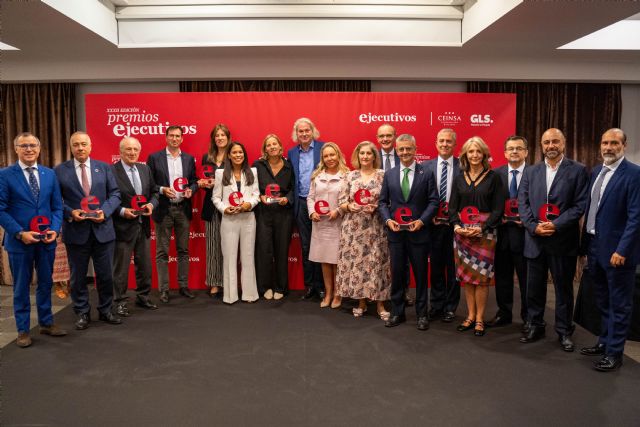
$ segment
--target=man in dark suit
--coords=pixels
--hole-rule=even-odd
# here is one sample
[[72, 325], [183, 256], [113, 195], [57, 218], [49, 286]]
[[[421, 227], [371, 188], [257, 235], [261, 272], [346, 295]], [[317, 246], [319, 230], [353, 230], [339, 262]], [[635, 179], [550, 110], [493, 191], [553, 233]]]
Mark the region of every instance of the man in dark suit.
[[[30, 346], [32, 342], [30, 335], [30, 302], [29, 289], [32, 279], [32, 273], [35, 267], [38, 280], [36, 292], [36, 301], [40, 333], [52, 336], [63, 336], [68, 333], [54, 324], [51, 303], [52, 274], [55, 255], [56, 239], [60, 231], [62, 218], [62, 200], [59, 187], [53, 170], [37, 164], [41, 145], [37, 137], [30, 133], [21, 133], [14, 140], [14, 148], [18, 157], [17, 163], [0, 171], [0, 225], [5, 231], [3, 245], [8, 253], [10, 267], [13, 278], [13, 306], [18, 334], [16, 344], [22, 348]], [[38, 223], [43, 224], [44, 230], [39, 228]], [[36, 227], [35, 231], [32, 227], [32, 221]], [[43, 221], [37, 221], [39, 216]]]
[[400, 159], [400, 164], [385, 173], [379, 201], [379, 212], [387, 228], [387, 234], [391, 256], [392, 279], [391, 294], [392, 310], [391, 317], [385, 323], [385, 327], [394, 327], [406, 321], [405, 312], [405, 297], [406, 265], [408, 259], [412, 267], [416, 286], [416, 298], [417, 328], [422, 331], [429, 329], [428, 312], [428, 301], [427, 262], [431, 243], [429, 230], [426, 226], [435, 215], [438, 207], [438, 198], [433, 174], [425, 170], [423, 166], [415, 162], [416, 143], [414, 137], [405, 133], [396, 139], [396, 150]]
[[380, 156], [382, 169], [386, 172], [399, 164], [400, 161], [394, 146], [396, 134], [395, 128], [389, 124], [385, 123], [379, 127], [376, 134], [376, 138], [380, 148]]
[[[74, 305], [74, 310], [78, 317], [75, 325], [76, 329], [82, 330], [87, 328], [91, 322], [89, 296], [86, 279], [89, 260], [93, 259], [99, 303], [97, 308], [99, 313], [99, 320], [112, 324], [120, 324], [122, 320], [111, 312], [113, 296], [112, 264], [115, 235], [111, 216], [120, 204], [120, 193], [110, 167], [106, 163], [90, 158], [91, 140], [87, 133], [79, 131], [70, 136], [70, 148], [73, 159], [58, 165], [55, 169], [64, 202], [64, 220], [62, 230], [63, 240], [66, 246], [71, 273], [71, 295]], [[97, 198], [99, 207], [88, 216], [86, 202], [93, 197]]]
[[527, 231], [525, 235], [525, 244], [523, 253], [527, 260], [527, 318], [530, 323], [529, 331], [519, 340], [523, 343], [535, 342], [545, 335], [544, 313], [546, 300], [548, 274], [550, 270], [554, 285], [556, 299], [555, 310], [555, 328], [562, 350], [570, 352], [574, 350], [574, 344], [571, 338], [574, 328], [572, 321], [574, 304], [573, 299], [573, 279], [575, 272], [579, 241], [579, 221], [584, 212], [588, 196], [588, 175], [584, 165], [565, 157], [565, 136], [559, 129], [551, 128], [543, 133], [541, 143], [544, 161], [530, 167], [523, 174], [518, 194], [519, 212], [521, 220]]
[[640, 167], [624, 158], [625, 149], [627, 145], [625, 133], [620, 129], [608, 129], [602, 136], [600, 147], [604, 163], [593, 170], [589, 187], [590, 195], [583, 231], [583, 246], [586, 250], [588, 267], [585, 273], [591, 275], [595, 288], [596, 302], [602, 318], [601, 333], [595, 346], [581, 349], [582, 355], [603, 356], [593, 365], [596, 370], [605, 372], [617, 370], [622, 364], [625, 341], [630, 326], [636, 267], [640, 261]]
[[[430, 261], [431, 265], [430, 275], [431, 289], [430, 299], [431, 307], [429, 314], [430, 319], [440, 318], [444, 322], [449, 323], [453, 321], [460, 298], [460, 287], [455, 274], [455, 263], [453, 253], [453, 231], [448, 222], [435, 217], [429, 225], [431, 234], [432, 246]], [[437, 158], [429, 160], [423, 163], [424, 168], [434, 176], [440, 204], [443, 208], [448, 205], [453, 181], [460, 172], [458, 159], [453, 156], [453, 152], [456, 145], [456, 132], [452, 129], [441, 129], [438, 133], [436, 139]]]
[[[149, 298], [152, 276], [150, 252], [150, 216], [153, 210], [158, 204], [158, 192], [150, 170], [147, 165], [137, 162], [141, 149], [141, 143], [134, 137], [124, 137], [120, 143], [120, 152], [121, 160], [112, 165], [114, 175], [121, 193], [121, 203], [119, 209], [114, 216], [114, 225], [116, 236], [115, 252], [113, 272], [116, 314], [127, 317], [130, 313], [127, 304], [127, 296], [129, 269], [132, 252], [134, 259], [136, 282], [136, 305], [145, 309], [154, 310], [158, 308]], [[145, 201], [137, 206], [132, 201], [137, 196], [144, 196]]]
[[309, 118], [300, 118], [294, 122], [292, 140], [298, 144], [289, 150], [287, 156], [293, 167], [295, 177], [294, 182], [294, 217], [298, 230], [302, 251], [305, 292], [303, 299], [310, 299], [316, 296], [324, 299], [324, 284], [320, 264], [308, 260], [310, 246], [312, 225], [309, 215], [306, 201], [309, 191], [312, 173], [320, 161], [320, 153], [323, 143], [317, 140], [321, 134]]
[[[183, 141], [183, 129], [179, 126], [169, 126], [165, 132], [166, 142], [166, 148], [151, 154], [147, 159], [147, 164], [152, 173], [154, 181], [159, 187], [159, 205], [153, 210], [152, 217], [156, 225], [155, 229], [156, 237], [156, 264], [158, 275], [158, 285], [160, 293], [160, 302], [169, 303], [169, 276], [168, 267], [171, 235], [174, 231], [178, 265], [177, 278], [180, 295], [192, 299], [196, 296], [188, 289], [189, 257], [189, 241], [190, 223], [192, 216], [192, 206], [191, 197], [197, 189], [197, 181], [194, 157], [180, 150], [180, 146]], [[180, 187], [185, 191], [177, 191], [176, 182], [178, 178], [187, 180], [186, 186]]]
[[[525, 230], [518, 216], [513, 217], [508, 214], [513, 213], [517, 214], [517, 209], [510, 208], [497, 231], [498, 235], [495, 259], [495, 289], [498, 312], [486, 325], [490, 327], [497, 327], [512, 324], [513, 295], [514, 291], [514, 271], [517, 276], [520, 289], [521, 304], [520, 315], [524, 325], [522, 332], [526, 332], [527, 325], [526, 286], [526, 261], [523, 254], [525, 235]], [[504, 145], [504, 154], [509, 164], [495, 169], [502, 181], [502, 187], [505, 191], [504, 199], [517, 201], [519, 184], [527, 167], [525, 161], [528, 154], [528, 147], [526, 139], [521, 136], [514, 135], [507, 138]]]

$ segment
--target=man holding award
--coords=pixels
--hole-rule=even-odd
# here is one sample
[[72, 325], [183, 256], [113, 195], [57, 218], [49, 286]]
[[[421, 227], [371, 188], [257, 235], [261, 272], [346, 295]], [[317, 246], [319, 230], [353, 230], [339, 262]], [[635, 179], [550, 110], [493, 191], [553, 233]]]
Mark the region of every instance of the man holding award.
[[504, 155], [509, 164], [500, 167], [495, 170], [501, 180], [506, 201], [502, 223], [497, 228], [498, 238], [496, 247], [495, 264], [495, 289], [498, 312], [487, 324], [488, 327], [497, 327], [512, 324], [513, 293], [514, 289], [514, 271], [518, 278], [520, 288], [521, 304], [520, 315], [524, 324], [523, 333], [527, 327], [526, 288], [527, 272], [526, 261], [522, 254], [524, 246], [525, 230], [519, 217], [517, 200], [519, 185], [526, 167], [525, 162], [528, 153], [527, 142], [524, 137], [515, 135], [507, 138], [504, 144]]
[[406, 275], [405, 270], [408, 259], [411, 264], [416, 285], [416, 300], [417, 328], [422, 331], [429, 329], [429, 323], [427, 315], [428, 305], [427, 261], [431, 243], [429, 228], [424, 226], [430, 223], [438, 208], [438, 198], [434, 176], [415, 161], [416, 145], [415, 138], [407, 133], [398, 137], [396, 141], [396, 150], [400, 159], [400, 164], [386, 172], [383, 181], [379, 202], [379, 211], [383, 221], [387, 227], [387, 235], [391, 256], [392, 281], [391, 292], [392, 311], [391, 316], [385, 323], [385, 327], [394, 327], [406, 321], [405, 312], [405, 287]]
[[574, 328], [572, 323], [574, 303], [573, 296], [573, 278], [575, 273], [579, 244], [579, 221], [584, 213], [588, 197], [588, 187], [589, 179], [585, 166], [575, 161], [565, 157], [565, 136], [559, 129], [551, 128], [544, 132], [541, 139], [541, 146], [544, 157], [544, 161], [525, 169], [518, 193], [518, 209], [522, 223], [526, 229], [524, 249], [523, 253], [527, 260], [528, 275], [527, 282], [527, 316], [530, 326], [519, 342], [526, 343], [535, 342], [545, 335], [544, 313], [546, 300], [547, 282], [549, 270], [554, 283], [556, 300], [555, 309], [555, 330], [558, 335], [561, 348], [565, 351], [572, 352], [575, 347], [571, 338]]
[[13, 281], [14, 296], [13, 305], [18, 335], [16, 343], [21, 348], [30, 346], [32, 342], [30, 335], [30, 301], [29, 288], [34, 267], [37, 273], [36, 303], [41, 335], [63, 336], [68, 333], [54, 324], [51, 303], [52, 272], [55, 255], [56, 239], [60, 230], [62, 217], [62, 201], [59, 187], [53, 170], [37, 164], [41, 144], [37, 137], [29, 133], [21, 133], [14, 140], [14, 147], [18, 157], [17, 163], [0, 171], [0, 225], [5, 231], [3, 246], [7, 250]]
[[434, 175], [438, 191], [439, 204], [438, 211], [431, 224], [432, 248], [430, 260], [431, 266], [430, 274], [431, 288], [430, 298], [431, 306], [429, 313], [430, 320], [440, 317], [442, 321], [448, 323], [453, 321], [460, 298], [460, 286], [456, 279], [453, 251], [453, 230], [449, 223], [448, 204], [451, 196], [452, 184], [456, 176], [460, 173], [459, 160], [452, 155], [456, 146], [456, 132], [452, 129], [443, 129], [438, 132], [436, 139], [437, 158], [429, 160], [423, 163], [424, 168]]
[[137, 287], [135, 304], [141, 308], [153, 310], [158, 308], [149, 298], [152, 276], [150, 252], [150, 216], [153, 210], [158, 204], [158, 191], [150, 170], [145, 164], [137, 162], [141, 151], [141, 143], [134, 137], [124, 137], [120, 143], [120, 152], [121, 160], [112, 165], [113, 173], [121, 193], [121, 204], [118, 212], [114, 217], [114, 226], [116, 235], [115, 252], [113, 270], [115, 301], [116, 306], [115, 311], [118, 315], [126, 317], [130, 315], [127, 305], [127, 296], [129, 269], [132, 252], [134, 256], [135, 274]]
[[120, 205], [120, 193], [110, 167], [106, 163], [90, 158], [91, 140], [87, 133], [79, 131], [70, 136], [70, 148], [73, 159], [56, 166], [55, 170], [60, 186], [64, 204], [64, 220], [62, 228], [63, 240], [66, 246], [71, 273], [71, 294], [75, 312], [78, 317], [75, 325], [78, 330], [87, 329], [91, 321], [90, 314], [89, 294], [86, 279], [89, 260], [93, 259], [99, 303], [97, 308], [99, 313], [99, 320], [112, 324], [120, 324], [122, 320], [111, 312], [113, 296], [112, 263], [115, 235], [111, 216]]

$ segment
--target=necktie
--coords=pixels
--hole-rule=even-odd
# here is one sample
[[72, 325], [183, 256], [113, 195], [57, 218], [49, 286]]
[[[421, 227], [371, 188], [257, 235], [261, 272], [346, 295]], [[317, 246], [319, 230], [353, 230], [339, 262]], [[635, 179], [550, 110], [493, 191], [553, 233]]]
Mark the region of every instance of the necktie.
[[442, 161], [441, 166], [442, 164], [442, 169], [441, 176], [439, 192], [439, 198], [440, 202], [446, 202], [447, 190], [448, 165], [448, 161]]
[[141, 195], [142, 191], [140, 183], [136, 176], [136, 170], [134, 166], [130, 167], [131, 179], [136, 195]]
[[587, 231], [591, 231], [595, 229], [595, 222], [597, 211], [601, 196], [601, 190], [602, 184], [607, 174], [610, 170], [608, 167], [604, 166], [594, 185], [593, 193], [591, 199], [587, 221], [586, 227]]
[[80, 164], [81, 168], [81, 184], [86, 197], [90, 195], [90, 187], [86, 170], [86, 166], [85, 162]]
[[401, 183], [401, 187], [403, 195], [405, 201], [407, 201], [409, 197], [410, 189], [409, 179], [408, 175], [410, 171], [410, 168], [405, 168], [403, 171], [404, 175]]
[[518, 170], [512, 170], [511, 173], [512, 173], [512, 177], [511, 182], [509, 188], [509, 196], [512, 200], [513, 199], [517, 198], [518, 191], [517, 180], [517, 176], [519, 172]]
[[29, 183], [31, 191], [33, 195], [36, 200], [38, 199], [40, 190], [39, 187], [37, 180], [34, 173], [34, 170], [38, 170], [34, 167], [28, 167], [27, 170], [29, 174]]
[[391, 169], [390, 154], [388, 153], [385, 154], [386, 157], [384, 167], [385, 172]]

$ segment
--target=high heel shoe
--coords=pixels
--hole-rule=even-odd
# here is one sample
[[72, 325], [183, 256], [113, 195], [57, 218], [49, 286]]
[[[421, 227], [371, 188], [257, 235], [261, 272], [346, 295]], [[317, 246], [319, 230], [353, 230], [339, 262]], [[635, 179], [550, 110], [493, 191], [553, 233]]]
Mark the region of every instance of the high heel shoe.
[[331, 303], [331, 308], [333, 309], [337, 309], [341, 307], [342, 302], [342, 298], [341, 298], [336, 302], [335, 298]]
[[474, 335], [478, 337], [484, 336], [485, 334], [484, 322], [480, 321], [476, 321], [478, 322], [475, 322]]
[[475, 327], [475, 322], [471, 319], [467, 318], [457, 327], [457, 331], [462, 332], [467, 331]]

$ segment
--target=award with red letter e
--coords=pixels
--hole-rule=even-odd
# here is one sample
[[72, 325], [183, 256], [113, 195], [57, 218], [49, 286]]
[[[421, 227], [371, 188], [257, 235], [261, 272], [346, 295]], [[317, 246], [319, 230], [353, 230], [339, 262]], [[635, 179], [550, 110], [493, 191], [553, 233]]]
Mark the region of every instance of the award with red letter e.
[[213, 185], [215, 173], [212, 165], [205, 164], [204, 166], [203, 164], [203, 178], [207, 180], [209, 185]]
[[244, 202], [242, 193], [238, 191], [231, 193], [228, 198], [229, 203], [235, 212], [236, 211], [240, 211], [241, 207]]
[[173, 187], [175, 191], [181, 193], [185, 191], [188, 184], [188, 179], [185, 177], [180, 177], [175, 179], [173, 183]]
[[505, 222], [519, 222], [520, 218], [518, 208], [518, 200], [514, 198], [512, 199], [506, 199], [504, 207], [504, 218], [503, 216]]
[[281, 195], [281, 190], [279, 185], [274, 183], [273, 183], [266, 185], [265, 192], [265, 203], [268, 204], [275, 204], [279, 203], [280, 193]]
[[90, 195], [85, 197], [81, 200], [81, 210], [83, 211], [81, 215], [86, 218], [96, 218], [99, 216], [97, 212], [100, 206], [100, 202], [98, 198], [94, 195]]
[[443, 201], [439, 203], [438, 211], [437, 212], [434, 220], [436, 224], [441, 225], [449, 225], [449, 210], [448, 203]]
[[539, 221], [544, 222], [550, 222], [558, 218], [560, 214], [560, 210], [558, 206], [554, 204], [549, 203], [542, 205], [538, 212], [539, 217]]
[[463, 227], [480, 227], [480, 223], [481, 219], [480, 217], [480, 213], [477, 207], [473, 206], [467, 206], [462, 208], [459, 214], [461, 222], [463, 225]]
[[355, 203], [361, 206], [368, 206], [371, 200], [371, 192], [367, 189], [360, 189], [354, 193], [354, 199]]
[[50, 229], [50, 221], [47, 217], [43, 216], [36, 216], [31, 219], [30, 224], [30, 231], [37, 233], [38, 234], [32, 235], [37, 239], [42, 240], [46, 239], [48, 230]]
[[321, 218], [328, 217], [328, 216], [330, 212], [329, 202], [325, 200], [319, 200], [315, 202], [314, 206], [314, 210]]
[[399, 225], [401, 230], [409, 230], [409, 224], [413, 221], [412, 216], [412, 210], [408, 207], [401, 207], [396, 210], [394, 215], [394, 219]]
[[146, 212], [144, 209], [144, 205], [147, 204], [147, 200], [145, 196], [143, 195], [136, 195], [132, 197], [131, 202], [131, 208], [133, 209], [133, 213], [136, 215], [141, 215], [145, 213]]

